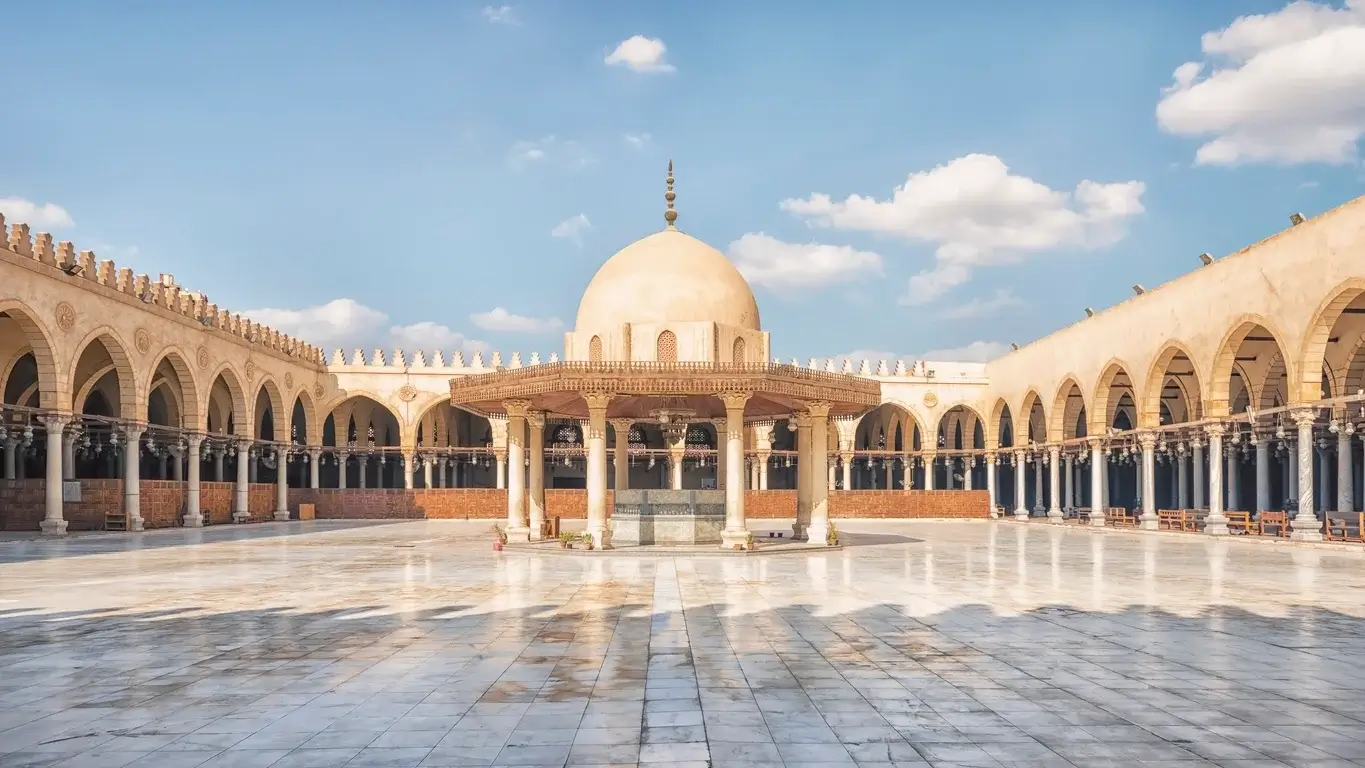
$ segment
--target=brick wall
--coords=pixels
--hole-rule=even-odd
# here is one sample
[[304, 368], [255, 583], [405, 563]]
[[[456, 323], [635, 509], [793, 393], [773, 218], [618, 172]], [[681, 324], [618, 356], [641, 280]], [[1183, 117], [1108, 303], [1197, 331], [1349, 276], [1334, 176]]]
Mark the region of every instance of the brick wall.
[[776, 490], [758, 491], [748, 490], [745, 494], [745, 510], [746, 518], [764, 519], [779, 518], [795, 518], [797, 506], [797, 490]]
[[989, 518], [988, 490], [965, 491], [959, 490], [927, 491], [881, 490], [829, 491], [829, 515], [833, 518]]
[[232, 508], [234, 501], [235, 484], [231, 482], [201, 482], [200, 489], [200, 506], [201, 512], [209, 512], [209, 525], [223, 525], [232, 523]]
[[[505, 519], [507, 512], [507, 491], [502, 489], [345, 489], [291, 489], [289, 493], [289, 507], [296, 514], [299, 503], [313, 503], [318, 519]], [[546, 517], [558, 516], [565, 519], [582, 519], [586, 517], [586, 490], [546, 489]], [[612, 495], [609, 489], [606, 500], [611, 504]]]
[[145, 528], [158, 528], [175, 527], [181, 525], [184, 506], [187, 498], [188, 483], [184, 482], [149, 480], [143, 480], [139, 482], [140, 506]]
[[[39, 531], [45, 508], [45, 480], [0, 481], [0, 529], [11, 531]], [[70, 531], [103, 530], [105, 511], [120, 511], [123, 504], [123, 485], [121, 480], [81, 480], [82, 502], [64, 504], [64, 515]]]

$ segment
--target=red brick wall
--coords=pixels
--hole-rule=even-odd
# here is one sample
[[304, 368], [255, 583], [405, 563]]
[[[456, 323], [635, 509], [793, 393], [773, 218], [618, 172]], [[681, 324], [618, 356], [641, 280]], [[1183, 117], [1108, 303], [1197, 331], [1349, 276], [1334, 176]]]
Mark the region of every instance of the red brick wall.
[[926, 491], [912, 490], [856, 490], [856, 491], [829, 491], [829, 516], [836, 518], [989, 518], [988, 490], [965, 491], [959, 490]]
[[248, 504], [249, 522], [262, 522], [274, 520], [276, 488], [274, 484], [251, 483], [248, 487]]
[[140, 506], [145, 529], [181, 526], [183, 509], [187, 496], [188, 482], [141, 480], [139, 484]]
[[745, 494], [745, 512], [746, 518], [766, 519], [775, 518], [795, 518], [797, 506], [797, 490], [777, 490], [759, 491], [747, 490]]
[[234, 503], [235, 484], [231, 482], [201, 482], [200, 489], [200, 506], [201, 512], [209, 512], [209, 525], [232, 524], [232, 507]]
[[[0, 481], [0, 528], [10, 531], [39, 531], [45, 508], [45, 480]], [[121, 480], [82, 480], [82, 502], [64, 504], [64, 515], [70, 531], [103, 530], [105, 511], [121, 511], [123, 503], [123, 485]]]

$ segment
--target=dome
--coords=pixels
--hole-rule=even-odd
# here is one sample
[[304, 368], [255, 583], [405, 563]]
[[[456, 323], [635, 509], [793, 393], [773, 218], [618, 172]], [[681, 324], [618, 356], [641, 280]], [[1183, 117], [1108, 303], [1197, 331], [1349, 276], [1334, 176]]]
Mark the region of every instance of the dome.
[[761, 330], [757, 304], [748, 283], [732, 263], [715, 248], [674, 228], [670, 227], [631, 243], [606, 261], [591, 280], [582, 297], [577, 315], [576, 329], [585, 331], [619, 327], [622, 323], [642, 324], [694, 322], [712, 322], [755, 331]]

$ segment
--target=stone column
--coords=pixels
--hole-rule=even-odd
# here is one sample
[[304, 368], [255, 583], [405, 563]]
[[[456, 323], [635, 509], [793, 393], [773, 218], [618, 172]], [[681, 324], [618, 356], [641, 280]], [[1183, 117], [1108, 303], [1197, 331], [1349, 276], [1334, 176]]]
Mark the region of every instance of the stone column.
[[[1206, 431], [1209, 438], [1209, 473], [1208, 484], [1209, 512], [1205, 520], [1205, 533], [1212, 535], [1228, 535], [1228, 531], [1221, 490], [1223, 461], [1222, 454], [1225, 429], [1224, 425], [1215, 423], [1207, 426]], [[1202, 460], [1202, 456], [1196, 455]], [[1201, 465], [1197, 463], [1197, 468]]]
[[182, 526], [187, 527], [202, 527], [203, 523], [201, 507], [201, 450], [204, 438], [202, 435], [191, 434], [186, 437], [187, 445], [186, 455], [187, 461], [187, 486], [185, 511], [182, 518]]
[[729, 549], [745, 543], [749, 537], [745, 516], [745, 495], [743, 478], [744, 466], [744, 409], [750, 395], [746, 393], [724, 393], [719, 396], [726, 410], [724, 425], [724, 448], [726, 459], [725, 466], [727, 470], [725, 493], [726, 527], [722, 533], [722, 548]]
[[[836, 475], [838, 470], [835, 463], [827, 460], [827, 490], [830, 491], [836, 490], [837, 479]], [[890, 487], [889, 482], [887, 487]]]
[[901, 457], [902, 467], [902, 474], [903, 490], [911, 490], [913, 487], [913, 458], [910, 454], [906, 454]]
[[338, 466], [339, 470], [338, 475], [339, 479], [338, 484], [338, 489], [343, 490], [347, 488], [347, 476], [349, 453], [346, 451], [341, 451], [337, 453]]
[[126, 440], [124, 444], [124, 509], [127, 520], [127, 530], [132, 531], [143, 531], [144, 524], [140, 509], [140, 454], [141, 450], [140, 439], [144, 430], [138, 426], [130, 426], [125, 429]]
[[756, 491], [760, 489], [759, 478], [759, 463], [756, 455], [749, 465], [749, 478], [748, 485], [749, 489]]
[[357, 457], [358, 473], [358, 478], [357, 489], [365, 489], [368, 483], [367, 472], [369, 456], [362, 454]]
[[[527, 522], [526, 481], [526, 449], [527, 429], [526, 418], [530, 402], [523, 400], [511, 400], [503, 404], [507, 414], [507, 503], [506, 534], [510, 542], [528, 542], [530, 530]], [[589, 484], [593, 480], [590, 473]]]
[[53, 414], [38, 418], [46, 430], [45, 514], [40, 526], [42, 536], [64, 536], [67, 531], [67, 522], [64, 518], [63, 497], [63, 479], [64, 437], [63, 432], [69, 421], [69, 416]]
[[725, 448], [725, 442], [726, 426], [723, 420], [717, 419], [712, 422], [717, 438], [716, 458], [713, 466], [715, 474], [716, 490], [725, 490], [727, 477], [726, 467], [727, 463], [727, 452]]
[[1060, 500], [1061, 493], [1060, 480], [1061, 459], [1060, 446], [1049, 446], [1048, 460], [1049, 466], [1050, 494], [1049, 492], [1050, 505], [1048, 511], [1049, 522], [1056, 523], [1062, 522], [1063, 516]]
[[587, 498], [587, 532], [592, 536], [595, 546], [601, 549], [610, 548], [611, 535], [608, 524], [606, 468], [606, 442], [607, 408], [612, 396], [604, 393], [586, 393], [584, 397], [587, 403], [589, 417], [586, 432], [587, 464], [586, 472]]
[[840, 456], [843, 490], [853, 490], [853, 468], [854, 454], [851, 452], [841, 452]]
[[1233, 444], [1225, 451], [1226, 501], [1223, 508], [1227, 510], [1240, 510], [1239, 474], [1240, 452], [1238, 445]]
[[963, 480], [963, 485], [962, 490], [973, 491], [973, 472], [975, 461], [975, 455], [962, 456]]
[[1104, 527], [1106, 523], [1106, 513], [1107, 501], [1105, 497], [1105, 478], [1107, 474], [1107, 454], [1103, 447], [1102, 440], [1092, 438], [1089, 442], [1091, 453], [1090, 481], [1091, 491], [1091, 506], [1090, 525], [1094, 527]]
[[1142, 484], [1141, 488], [1142, 502], [1142, 511], [1139, 524], [1141, 529], [1150, 530], [1156, 530], [1158, 526], [1154, 493], [1155, 489], [1154, 477], [1155, 455], [1154, 451], [1157, 440], [1156, 434], [1149, 432], [1143, 432], [1138, 438], [1142, 451]]
[[258, 465], [258, 459], [255, 457], [248, 456], [248, 483], [257, 483], [259, 470]]
[[1044, 454], [1040, 451], [1035, 455], [1034, 464], [1035, 483], [1034, 496], [1034, 502], [1031, 509], [1036, 510], [1044, 507], [1045, 491], [1043, 468], [1044, 466]]
[[287, 448], [275, 447], [275, 457], [277, 470], [276, 491], [274, 518], [276, 522], [287, 522], [290, 518], [290, 511], [288, 505], [288, 457]]
[[1181, 510], [1188, 509], [1188, 472], [1187, 468], [1188, 464], [1187, 457], [1176, 454], [1176, 472], [1175, 472], [1177, 488], [1176, 498], [1174, 499], [1177, 508]]
[[1019, 450], [1014, 451], [1015, 485], [1014, 491], [1016, 507], [1014, 513], [1016, 520], [1027, 520], [1029, 513], [1027, 506], [1025, 453]]
[[1295, 499], [1299, 499], [1299, 454], [1296, 448], [1297, 442], [1292, 438], [1287, 441], [1288, 447], [1287, 477], [1288, 497]]
[[1317, 414], [1316, 409], [1304, 409], [1292, 412], [1292, 417], [1297, 427], [1298, 437], [1298, 508], [1291, 523], [1291, 538], [1300, 541], [1322, 541], [1321, 523], [1316, 516], [1313, 479], [1313, 429]]
[[436, 459], [430, 454], [423, 454], [423, 479], [424, 483], [423, 488], [430, 489], [434, 487], [434, 478], [433, 465]]
[[252, 463], [249, 458], [249, 453], [251, 446], [251, 440], [239, 440], [237, 444], [235, 502], [233, 517], [234, 522], [243, 522], [249, 519], [249, 465]]
[[1204, 442], [1196, 438], [1193, 445], [1194, 457], [1191, 461], [1193, 465], [1194, 476], [1193, 489], [1190, 495], [1194, 497], [1194, 509], [1202, 509], [1206, 506], [1204, 502], [1204, 491], [1208, 490], [1208, 486], [1204, 485]]
[[991, 516], [995, 517], [998, 502], [997, 487], [997, 462], [998, 460], [996, 452], [986, 452], [985, 457], [986, 480], [988, 495], [988, 502]]
[[614, 475], [614, 489], [619, 490], [629, 489], [629, 431], [633, 424], [633, 420], [627, 419], [615, 419], [610, 422], [615, 436], [613, 455]]
[[171, 464], [171, 480], [178, 482], [183, 481], [183, 468], [185, 456], [185, 452], [178, 445], [169, 447], [168, 451], [173, 460]]
[[1255, 471], [1256, 481], [1256, 500], [1254, 512], [1258, 514], [1263, 511], [1268, 510], [1270, 505], [1270, 474], [1269, 459], [1270, 435], [1256, 435], [1255, 440], [1256, 467]]
[[760, 451], [758, 455], [758, 489], [765, 491], [769, 489], [769, 469], [771, 456], [770, 452]]
[[529, 534], [531, 539], [540, 540], [544, 535], [545, 518], [544, 459], [544, 440], [545, 412], [528, 410], [526, 418], [528, 429], [529, 464], [528, 490]]
[[10, 437], [4, 441], [4, 480], [15, 480], [17, 472], [17, 447], [20, 442], [18, 438]]
[[821, 546], [827, 546], [829, 529], [828, 491], [826, 483], [822, 482], [828, 462], [828, 448], [829, 404], [821, 402], [807, 403], [807, 410], [810, 420], [809, 430], [812, 461], [811, 465], [809, 522], [806, 531], [809, 542]]
[[1075, 460], [1072, 454], [1068, 453], [1064, 459], [1064, 472], [1065, 470], [1063, 505], [1063, 509], [1073, 508], [1076, 506], [1075, 501]]
[[1337, 434], [1337, 500], [1336, 509], [1339, 514], [1346, 514], [1354, 511], [1353, 462], [1351, 437], [1343, 428]]
[[[416, 455], [415, 451], [401, 451], [399, 457], [402, 463], [403, 481], [403, 488], [406, 490], [412, 490], [415, 485], [415, 473], [416, 469], [415, 465]], [[381, 474], [380, 486], [383, 486], [382, 474], [386, 465], [386, 462], [381, 462], [380, 470]]]
[[225, 470], [225, 452], [222, 446], [218, 446], [213, 450], [214, 458], [214, 482], [224, 482], [226, 477]]
[[665, 439], [667, 443], [669, 454], [669, 487], [673, 490], [681, 490], [683, 486], [683, 468], [686, 445], [687, 424], [675, 424], [665, 429]]
[[322, 452], [320, 448], [310, 448], [308, 451], [309, 467], [309, 489], [320, 489], [320, 467]]
[[505, 450], [500, 450], [494, 449], [495, 467], [495, 489], [505, 489], [507, 486], [506, 478], [507, 470], [507, 455]]
[[62, 460], [63, 480], [76, 480], [76, 444], [80, 434], [80, 429], [78, 425], [66, 434], [63, 441]]
[[812, 444], [812, 427], [811, 418], [805, 414], [797, 414], [792, 417], [797, 426], [797, 501], [796, 520], [793, 525], [793, 540], [805, 540], [811, 513], [812, 482], [813, 474], [811, 467], [814, 463]]

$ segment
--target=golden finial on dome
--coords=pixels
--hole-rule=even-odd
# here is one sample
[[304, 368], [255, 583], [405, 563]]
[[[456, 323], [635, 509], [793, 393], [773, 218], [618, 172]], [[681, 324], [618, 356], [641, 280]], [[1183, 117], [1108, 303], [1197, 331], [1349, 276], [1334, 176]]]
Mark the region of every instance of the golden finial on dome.
[[665, 217], [668, 229], [676, 229], [675, 225], [678, 215], [674, 207], [674, 203], [676, 196], [674, 189], [673, 163], [670, 158], [668, 165], [668, 171], [666, 181], [666, 192], [665, 196], [667, 207], [664, 218]]

